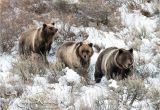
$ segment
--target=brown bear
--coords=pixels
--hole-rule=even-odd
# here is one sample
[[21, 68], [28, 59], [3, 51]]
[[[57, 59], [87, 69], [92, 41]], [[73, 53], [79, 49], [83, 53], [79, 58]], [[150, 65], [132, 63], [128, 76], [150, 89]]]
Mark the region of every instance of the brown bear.
[[91, 57], [93, 54], [93, 47], [92, 49], [93, 44], [92, 43], [78, 42], [73, 42], [69, 41], [71, 42], [67, 42], [63, 44], [58, 49], [56, 55], [58, 61], [63, 63], [66, 67], [68, 67], [72, 69], [85, 78], [87, 78], [88, 67], [89, 67]]
[[22, 34], [19, 39], [19, 51], [20, 55], [22, 55], [26, 57], [30, 56], [33, 53], [39, 54], [46, 63], [48, 63], [46, 56], [47, 52], [48, 54], [51, 48], [51, 45], [55, 36], [54, 36], [58, 30], [54, 27], [54, 23], [50, 23], [52, 24], [43, 24], [43, 27], [37, 29], [33, 29], [29, 30], [26, 32], [22, 33]]
[[121, 80], [125, 78], [127, 78], [128, 75], [132, 75], [133, 65], [133, 50], [132, 48], [128, 50], [127, 50], [120, 48], [115, 47], [112, 47], [108, 48], [101, 52], [96, 62], [95, 71], [95, 75], [94, 73], [96, 83], [99, 83], [100, 82], [102, 77], [104, 76], [102, 75], [106, 75], [106, 77], [109, 81], [109, 79], [114, 79]]

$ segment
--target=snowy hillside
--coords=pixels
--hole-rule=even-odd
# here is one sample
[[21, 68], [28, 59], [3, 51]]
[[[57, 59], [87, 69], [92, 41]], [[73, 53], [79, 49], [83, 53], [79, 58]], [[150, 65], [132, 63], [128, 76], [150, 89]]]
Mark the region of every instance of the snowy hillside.
[[[17, 0], [1, 0], [0, 5], [5, 9], [2, 14], [4, 18], [0, 18], [5, 21], [1, 27], [1, 39], [2, 46], [0, 50], [0, 110], [80, 110], [160, 110], [160, 1], [152, 0], [136, 0], [129, 2], [124, 0], [120, 1], [116, 0], [99, 0], [99, 2], [94, 0], [93, 4], [90, 4], [86, 10], [87, 15], [83, 11], [83, 5], [86, 6], [88, 2], [91, 3], [91, 0], [64, 0], [65, 2], [60, 4], [57, 0], [42, 0], [38, 3], [33, 0], [29, 0], [29, 2]], [[50, 64], [49, 68], [44, 67], [41, 65], [36, 65], [29, 61], [20, 61], [18, 54], [18, 38], [20, 33], [32, 27], [40, 27], [45, 21], [55, 22], [55, 27], [59, 29], [57, 36], [60, 37], [52, 44], [52, 48], [48, 57]], [[128, 49], [132, 47], [134, 50], [134, 76], [126, 80], [123, 81], [107, 80], [104, 76], [100, 83], [94, 83], [94, 72], [95, 64], [99, 54], [104, 48], [113, 47], [113, 46]], [[85, 40], [99, 46], [102, 50], [99, 52], [94, 49], [95, 51], [91, 59], [88, 76], [90, 79], [91, 84], [85, 85], [81, 77], [75, 72], [67, 67], [63, 69], [56, 63], [55, 54], [56, 49], [65, 41], [69, 39], [76, 41], [80, 41]], [[100, 18], [102, 17], [98, 14], [107, 9], [108, 22], [106, 25]], [[94, 9], [100, 12], [90, 13], [90, 9], [95, 8], [94, 5], [103, 6], [102, 10]], [[76, 35], [70, 38], [69, 33], [73, 33]], [[85, 18], [86, 22], [82, 22], [80, 17]], [[88, 35], [88, 37], [84, 39], [84, 33]], [[64, 9], [58, 9], [61, 4]], [[67, 10], [69, 15], [65, 14]], [[58, 12], [63, 13], [60, 16]], [[9, 24], [7, 23], [13, 21], [13, 23]], [[38, 9], [43, 6], [42, 10]], [[69, 11], [64, 8], [68, 7]], [[76, 8], [76, 12], [72, 11]], [[87, 21], [88, 25], [84, 25]], [[32, 3], [32, 6], [27, 4]], [[99, 19], [96, 18], [98, 15]], [[28, 6], [23, 6], [24, 4]], [[108, 9], [112, 7], [109, 11]]]

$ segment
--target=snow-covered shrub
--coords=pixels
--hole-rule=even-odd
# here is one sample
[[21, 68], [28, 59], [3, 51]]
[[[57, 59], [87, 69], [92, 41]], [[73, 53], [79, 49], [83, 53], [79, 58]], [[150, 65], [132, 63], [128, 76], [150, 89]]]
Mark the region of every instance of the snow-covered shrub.
[[77, 7], [76, 4], [70, 4], [66, 1], [62, 0], [59, 0], [55, 2], [54, 7], [54, 8], [60, 12], [61, 13], [75, 13], [77, 11]]
[[47, 79], [49, 83], [53, 83], [58, 82], [58, 80], [63, 74], [64, 76], [64, 72], [61, 70], [64, 68], [64, 64], [63, 64], [59, 62], [51, 63], [48, 68], [44, 63], [39, 62], [35, 62], [29, 58], [27, 59], [19, 59], [18, 61], [14, 62], [11, 69], [9, 70], [16, 75], [19, 75], [22, 80], [23, 81], [27, 83], [32, 83], [33, 79], [36, 75], [41, 76], [46, 76]]
[[12, 100], [20, 96], [23, 92], [23, 87], [21, 87], [17, 85], [13, 86], [8, 84], [3, 83], [1, 84], [0, 85], [0, 108], [3, 110], [7, 110], [9, 106], [9, 104], [11, 101]]
[[[80, 4], [78, 5], [79, 9], [79, 15], [80, 19], [78, 20], [83, 21], [87, 24], [85, 25], [91, 26], [98, 27], [98, 28], [102, 26], [102, 25], [106, 25], [112, 30], [116, 30], [115, 26], [116, 27], [121, 28], [122, 26], [120, 20], [121, 22], [119, 15], [120, 17], [120, 13], [118, 11], [119, 4], [117, 2], [119, 1], [116, 1], [116, 3], [112, 1], [96, 0], [91, 0], [93, 1], [87, 0], [81, 0]], [[89, 25], [91, 24], [95, 23], [94, 24], [96, 25]]]
[[24, 0], [20, 0], [22, 1], [17, 1], [17, 3], [18, 5], [23, 7], [26, 11], [38, 14], [41, 14], [46, 13], [52, 11], [52, 2], [47, 1], [47, 2], [44, 0], [36, 1], [38, 0], [26, 0], [28, 1]]
[[131, 11], [135, 10], [139, 10], [141, 8], [140, 4], [136, 3], [134, 0], [129, 2], [128, 2], [127, 6], [129, 11], [133, 12]]
[[120, 14], [118, 11], [117, 13], [119, 5], [117, 4], [112, 3], [114, 2], [105, 3], [105, 1], [101, 0], [91, 0], [93, 1], [87, 0], [82, 0], [78, 2], [80, 3], [70, 4], [66, 1], [62, 0], [60, 0], [54, 3], [54, 10], [58, 11], [59, 15], [60, 15], [59, 18], [63, 21], [70, 24], [74, 24], [78, 26], [80, 26], [82, 25], [86, 27], [91, 26], [99, 28], [104, 25], [109, 27], [109, 29], [113, 30], [118, 29], [114, 26], [122, 27], [120, 17], [119, 18]]
[[160, 89], [158, 88], [153, 88], [151, 87], [147, 94], [147, 96], [149, 99], [152, 105], [155, 110], [159, 110], [160, 108]]
[[7, 110], [9, 106], [9, 100], [2, 98], [0, 98], [0, 106], [1, 110]]
[[1, 12], [0, 22], [1, 21], [0, 31], [1, 29], [0, 34], [0, 38], [1, 36], [0, 41], [1, 39], [0, 43], [1, 41], [0, 45], [2, 50], [0, 51], [5, 52], [11, 50], [13, 48], [15, 39], [15, 38], [16, 33], [17, 35], [18, 29], [16, 31], [14, 27], [13, 29], [13, 20], [11, 23], [11, 21], [14, 17], [15, 16], [11, 16], [15, 14], [14, 12], [15, 11], [10, 9], [12, 9], [9, 3], [9, 0], [4, 0], [0, 2], [2, 2], [2, 4], [0, 4], [1, 10], [0, 8]]
[[10, 85], [3, 84], [3, 86], [1, 83], [0, 88], [1, 89], [0, 96], [2, 98], [7, 98], [11, 96], [15, 96], [16, 94], [12, 86]]
[[110, 90], [110, 94], [108, 98], [109, 98], [109, 108], [115, 110], [116, 110], [116, 108], [126, 109], [130, 109], [132, 106], [134, 102], [138, 102], [147, 98], [146, 97], [147, 90], [143, 81], [144, 80], [138, 79], [132, 79], [131, 78], [118, 82], [119, 87], [116, 89]]
[[36, 63], [30, 60], [31, 59], [28, 59], [24, 60], [20, 60], [16, 62], [13, 63], [13, 67], [11, 68], [11, 72], [15, 74], [18, 74], [24, 82], [30, 82], [34, 75], [42, 75], [47, 74], [47, 71], [45, 65], [41, 63]]
[[36, 94], [31, 94], [27, 96], [25, 96], [25, 95], [20, 98], [17, 98], [12, 105], [9, 106], [8, 110], [14, 110], [12, 109], [21, 110], [27, 109], [30, 110], [45, 110], [43, 109], [52, 110], [60, 110], [60, 109], [56, 103], [48, 96], [50, 95], [47, 95], [47, 91], [45, 92], [44, 90], [43, 92], [35, 93]]
[[21, 87], [23, 86], [16, 84], [18, 85], [12, 85], [3, 83], [1, 84], [0, 85], [0, 90], [1, 88], [0, 97], [2, 98], [13, 97], [11, 98], [16, 97], [20, 97], [18, 96], [22, 95], [24, 88], [25, 87]]
[[50, 64], [49, 71], [49, 73], [47, 77], [47, 79], [49, 83], [53, 83], [58, 82], [58, 79], [66, 73], [62, 70], [64, 67], [65, 67], [63, 63], [58, 62], [54, 62], [56, 63]]

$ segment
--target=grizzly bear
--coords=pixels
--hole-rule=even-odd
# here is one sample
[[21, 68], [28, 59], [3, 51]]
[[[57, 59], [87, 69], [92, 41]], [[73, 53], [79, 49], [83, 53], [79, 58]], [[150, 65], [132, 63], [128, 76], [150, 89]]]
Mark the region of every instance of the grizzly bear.
[[66, 67], [68, 67], [72, 69], [85, 78], [86, 78], [88, 74], [87, 75], [89, 65], [90, 63], [91, 56], [93, 55], [93, 47], [92, 49], [93, 44], [92, 43], [78, 42], [73, 42], [69, 41], [71, 42], [66, 42], [59, 47], [57, 51], [56, 56], [58, 61], [63, 63]]
[[51, 48], [51, 45], [55, 36], [54, 36], [58, 30], [54, 27], [54, 23], [50, 23], [52, 24], [43, 24], [43, 27], [36, 29], [32, 29], [26, 32], [22, 33], [22, 34], [19, 39], [19, 51], [20, 55], [22, 55], [26, 57], [30, 56], [33, 53], [39, 54], [46, 63], [48, 63], [46, 56], [47, 52], [48, 54]]
[[108, 80], [110, 79], [114, 79], [121, 80], [126, 78], [130, 75], [132, 75], [133, 65], [133, 50], [132, 48], [128, 50], [127, 50], [120, 48], [115, 47], [112, 47], [108, 48], [101, 52], [96, 62], [95, 71], [95, 75], [94, 73], [96, 83], [98, 83], [100, 82], [102, 77], [103, 77], [104, 74]]

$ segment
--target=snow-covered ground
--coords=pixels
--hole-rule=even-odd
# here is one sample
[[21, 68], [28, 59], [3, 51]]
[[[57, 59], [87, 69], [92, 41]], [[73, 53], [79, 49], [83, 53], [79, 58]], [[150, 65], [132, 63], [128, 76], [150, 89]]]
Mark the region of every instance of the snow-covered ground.
[[[49, 83], [46, 76], [35, 76], [33, 79], [33, 84], [26, 85], [22, 85], [22, 94], [18, 97], [10, 97], [9, 99], [5, 98], [0, 98], [0, 108], [5, 102], [9, 101], [8, 110], [22, 110], [27, 109], [31, 110], [37, 107], [43, 107], [41, 109], [53, 110], [55, 106], [59, 106], [59, 109], [66, 110], [110, 110], [109, 105], [109, 98], [112, 87], [113, 90], [119, 88], [118, 82], [113, 80], [107, 81], [104, 76], [99, 84], [85, 85], [81, 82], [81, 77], [75, 72], [67, 67], [63, 71], [65, 74], [58, 79], [58, 83]], [[159, 37], [157, 33], [158, 23], [158, 16], [148, 17], [145, 16], [140, 13], [140, 10], [133, 10], [133, 12], [128, 11], [127, 7], [124, 4], [119, 10], [121, 14], [122, 22], [126, 27], [119, 32], [106, 32], [97, 29], [93, 27], [89, 27], [85, 28], [81, 26], [79, 27], [72, 26], [70, 30], [76, 34], [81, 31], [87, 32], [89, 36], [87, 40], [89, 42], [91, 42], [105, 48], [114, 46], [127, 49], [133, 47], [134, 49], [134, 55], [136, 71], [136, 75], [139, 77], [147, 74], [147, 78], [144, 81], [146, 88], [154, 87], [160, 91], [160, 34]], [[0, 57], [0, 87], [6, 85], [6, 91], [11, 90], [10, 95], [19, 93], [14, 87], [15, 85], [11, 84], [12, 81], [16, 81], [18, 85], [20, 83], [19, 76], [10, 72], [10, 68], [12, 68], [12, 63], [16, 61], [17, 57], [14, 55], [8, 55], [2, 54]], [[149, 100], [142, 100], [140, 101], [135, 101], [130, 109], [134, 110], [156, 110], [152, 105]], [[95, 52], [91, 59], [91, 64], [89, 70], [89, 77], [94, 81], [94, 68], [97, 58], [99, 54]], [[148, 9], [152, 14], [154, 11], [154, 4], [148, 3], [146, 4], [141, 4], [144, 9]], [[48, 58], [52, 64], [53, 63], [55, 56], [52, 56]], [[61, 22], [57, 22], [56, 26], [61, 29]], [[139, 38], [135, 38], [135, 33], [139, 33]], [[121, 106], [119, 109], [123, 110], [128, 109]], [[70, 2], [74, 1], [75, 3], [79, 0], [70, 0]]]

